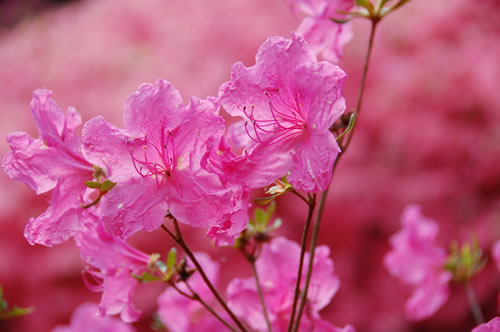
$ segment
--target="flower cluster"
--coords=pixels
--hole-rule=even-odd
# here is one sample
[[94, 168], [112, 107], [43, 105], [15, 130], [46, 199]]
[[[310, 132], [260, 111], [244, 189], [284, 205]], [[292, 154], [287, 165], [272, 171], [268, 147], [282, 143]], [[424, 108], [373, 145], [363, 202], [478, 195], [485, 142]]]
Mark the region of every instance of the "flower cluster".
[[[50, 90], [36, 90], [30, 107], [39, 131], [39, 138], [32, 138], [26, 133], [12, 133], [7, 138], [11, 151], [3, 158], [3, 168], [12, 179], [25, 183], [37, 193], [50, 195], [50, 206], [40, 217], [31, 219], [24, 234], [30, 243], [51, 246], [62, 243], [73, 236], [85, 265], [84, 280], [91, 290], [103, 292], [98, 311], [105, 315], [120, 314], [124, 322], [135, 322], [141, 313], [133, 306], [133, 293], [138, 282], [145, 275], [172, 283], [170, 270], [166, 275], [155, 255], [148, 255], [130, 246], [126, 240], [138, 231], [153, 231], [173, 219], [189, 226], [206, 228], [208, 236], [218, 245], [232, 244], [248, 224], [249, 199], [253, 190], [267, 186], [286, 176], [294, 187], [306, 193], [325, 191], [330, 182], [333, 163], [340, 149], [329, 129], [346, 108], [342, 92], [346, 73], [330, 62], [319, 61], [302, 37], [292, 33], [291, 39], [272, 37], [265, 41], [258, 52], [255, 66], [246, 67], [239, 63], [234, 65], [230, 80], [221, 86], [219, 96], [200, 99], [192, 96], [186, 105], [179, 92], [169, 81], [159, 80], [154, 84], [143, 84], [126, 101], [123, 116], [125, 128], [118, 128], [99, 115], [83, 124], [81, 139], [76, 133], [83, 121], [74, 107], [63, 113], [52, 98]], [[318, 311], [326, 305], [336, 289], [333, 284], [325, 283], [325, 290], [311, 298], [310, 318], [303, 324], [327, 326], [319, 318]], [[289, 304], [277, 303], [276, 290], [265, 293], [273, 305], [271, 313], [276, 324], [290, 312]], [[239, 295], [251, 291], [237, 284], [249, 284], [240, 280], [231, 285], [228, 296], [237, 313], [244, 314], [238, 304]], [[276, 239], [272, 255], [265, 246], [259, 262], [287, 249], [291, 244]], [[228, 128], [219, 113], [222, 106], [230, 115], [244, 119]], [[181, 301], [170, 295], [171, 288], [159, 299], [160, 306]], [[270, 272], [260, 263], [258, 268], [264, 271], [266, 290], [272, 282]], [[333, 273], [332, 263], [326, 263], [315, 273]], [[291, 294], [294, 280], [291, 275], [284, 294]], [[291, 257], [298, 264], [298, 248], [292, 246]], [[322, 247], [318, 259], [326, 260], [327, 250]], [[160, 309], [160, 317], [168, 317], [168, 310]], [[185, 330], [183, 323], [171, 329]], [[213, 265], [208, 258], [203, 258], [207, 265]], [[186, 312], [199, 310], [195, 306]], [[194, 289], [199, 288], [194, 278]], [[240, 140], [233, 139], [236, 132]]]

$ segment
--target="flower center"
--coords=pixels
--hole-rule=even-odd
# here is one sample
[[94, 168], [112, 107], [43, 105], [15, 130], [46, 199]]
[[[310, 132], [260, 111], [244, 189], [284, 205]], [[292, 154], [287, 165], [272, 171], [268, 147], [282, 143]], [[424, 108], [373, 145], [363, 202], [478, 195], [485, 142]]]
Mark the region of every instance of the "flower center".
[[145, 136], [138, 144], [134, 141], [127, 141], [128, 149], [132, 159], [134, 167], [138, 174], [143, 177], [147, 177], [154, 176], [158, 185], [162, 184], [164, 180], [172, 176], [171, 174], [175, 167], [174, 161], [175, 153], [173, 138], [174, 134], [172, 130], [162, 130], [160, 137], [149, 137]]
[[255, 109], [255, 105], [251, 105], [250, 109], [245, 106], [243, 108], [243, 112], [249, 121], [245, 122], [245, 129], [249, 137], [254, 141], [258, 143], [275, 144], [284, 141], [301, 133], [307, 128], [307, 124], [301, 114], [301, 104], [297, 102], [297, 96], [289, 96], [277, 89], [266, 89], [264, 92], [268, 100], [269, 110], [269, 114], [265, 114], [264, 118], [257, 118], [254, 113]]

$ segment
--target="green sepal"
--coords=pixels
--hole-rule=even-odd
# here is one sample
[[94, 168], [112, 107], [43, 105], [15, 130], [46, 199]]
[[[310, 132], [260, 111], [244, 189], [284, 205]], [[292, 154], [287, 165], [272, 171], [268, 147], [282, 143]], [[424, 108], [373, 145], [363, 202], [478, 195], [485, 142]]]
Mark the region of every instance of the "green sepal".
[[86, 181], [85, 184], [88, 188], [97, 189], [101, 189], [101, 183], [93, 181]]
[[372, 3], [368, 0], [355, 0], [355, 4], [359, 6], [363, 7], [369, 10], [372, 9], [373, 9], [373, 7]]
[[273, 200], [266, 210], [260, 208], [256, 208], [254, 212], [254, 222], [256, 229], [257, 232], [264, 232], [266, 229], [268, 224], [274, 213], [276, 209], [276, 204]]
[[176, 250], [176, 249], [174, 246], [169, 252], [167, 258], [167, 270], [170, 271], [173, 269], [177, 261]]
[[452, 273], [453, 275], [453, 279], [460, 282], [466, 281], [479, 272], [485, 266], [487, 259], [483, 257], [483, 253], [476, 239], [472, 244], [464, 243], [460, 248], [457, 242], [453, 242], [450, 247], [450, 253], [444, 265], [444, 269]]
[[116, 186], [116, 183], [113, 182], [109, 180], [105, 180], [101, 185], [100, 189], [102, 193], [105, 193], [109, 191]]
[[141, 282], [145, 283], [157, 281], [161, 280], [161, 279], [147, 272], [143, 272], [142, 275], [132, 274], [132, 278], [133, 277]]

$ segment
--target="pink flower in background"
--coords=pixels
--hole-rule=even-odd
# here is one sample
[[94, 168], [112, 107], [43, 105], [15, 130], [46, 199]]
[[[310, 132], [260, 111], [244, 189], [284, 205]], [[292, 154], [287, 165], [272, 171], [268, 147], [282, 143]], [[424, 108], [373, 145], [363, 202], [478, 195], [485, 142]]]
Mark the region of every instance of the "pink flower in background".
[[[256, 265], [270, 321], [274, 331], [286, 331], [291, 313], [300, 254], [300, 247], [296, 243], [281, 237], [273, 239], [271, 243], [263, 246], [262, 251], [257, 260]], [[330, 252], [328, 246], [319, 246], [316, 251], [313, 271], [308, 296], [308, 303], [301, 321], [300, 331], [353, 331], [352, 327], [348, 327], [344, 330], [333, 327], [319, 316], [319, 311], [329, 303], [339, 288], [339, 279], [335, 274], [332, 260], [328, 257]], [[242, 279], [236, 278], [227, 287], [228, 304], [235, 314], [243, 319], [254, 329], [258, 331], [267, 331], [265, 319], [260, 303], [254, 278]], [[305, 271], [301, 281], [305, 281]]]
[[59, 326], [53, 329], [52, 332], [86, 332], [90, 331], [95, 332], [134, 332], [135, 330], [132, 326], [128, 325], [117, 319], [109, 317], [100, 317], [98, 307], [96, 304], [88, 303], [84, 303], [77, 308], [74, 313], [69, 326]]
[[240, 62], [233, 65], [230, 81], [223, 84], [219, 92], [222, 105], [230, 115], [243, 117], [245, 122], [244, 127], [251, 141], [240, 157], [231, 158], [221, 176], [231, 176], [252, 188], [258, 188], [268, 185], [291, 172], [288, 179], [296, 188], [308, 192], [318, 192], [326, 189], [330, 183], [332, 165], [340, 150], [329, 128], [344, 111], [346, 102], [342, 96], [345, 74], [339, 67], [327, 62], [318, 62], [302, 37], [292, 34], [291, 40], [273, 36], [263, 43], [256, 56], [256, 65], [247, 68]]
[[384, 264], [391, 274], [399, 278], [406, 283], [412, 285], [416, 288], [406, 305], [406, 315], [409, 320], [421, 320], [431, 316], [447, 301], [449, 294], [448, 284], [452, 277], [451, 273], [444, 270], [444, 266], [447, 256], [445, 250], [435, 245], [435, 240], [438, 230], [438, 226], [433, 220], [425, 218], [421, 214], [419, 206], [411, 205], [404, 210], [401, 220], [404, 228], [390, 238], [392, 249], [384, 258]]
[[6, 139], [12, 151], [4, 156], [2, 164], [4, 170], [12, 179], [24, 183], [38, 194], [43, 194], [53, 190], [49, 208], [39, 217], [30, 219], [25, 229], [25, 237], [31, 245], [36, 243], [51, 246], [65, 241], [75, 233], [80, 227], [79, 221], [83, 202], [82, 196], [86, 189], [85, 181], [92, 179], [93, 168], [91, 164], [84, 159], [81, 151], [80, 140], [75, 131], [81, 124], [81, 118], [78, 112], [73, 108], [69, 108], [66, 114], [60, 109], [51, 97], [52, 92], [44, 89], [34, 91], [31, 106], [33, 117], [40, 135], [38, 139], [33, 139], [25, 132], [15, 132], [7, 135]]
[[75, 240], [80, 252], [81, 258], [87, 265], [86, 271], [92, 279], [84, 278], [88, 288], [94, 291], [103, 292], [99, 308], [101, 315], [112, 315], [121, 313], [122, 320], [126, 322], [132, 322], [137, 320], [141, 313], [136, 309], [132, 303], [132, 297], [138, 280], [133, 277], [132, 274], [140, 275], [147, 270], [150, 257], [127, 244], [124, 240], [112, 236], [105, 232], [100, 221], [97, 217], [89, 216], [89, 218], [93, 218], [94, 223], [93, 227], [75, 235]]
[[177, 89], [169, 82], [159, 79], [156, 84], [144, 84], [127, 100], [124, 113], [125, 130], [121, 130], [104, 121], [102, 117], [97, 117], [89, 121], [83, 129], [84, 154], [91, 161], [104, 168], [112, 180], [119, 183], [103, 200], [104, 226], [112, 234], [125, 238], [139, 230], [150, 231], [160, 227], [168, 210], [180, 221], [195, 227], [211, 227], [217, 229], [210, 232], [217, 241], [221, 237], [221, 243], [234, 239], [248, 222], [247, 212], [248, 207], [247, 198], [240, 190], [230, 190], [224, 187], [217, 176], [201, 168], [200, 162], [212, 141], [219, 141], [225, 130], [224, 120], [217, 114], [217, 107], [212, 100], [202, 100], [193, 97], [188, 105], [185, 105]]
[[471, 332], [500, 332], [500, 317], [495, 317], [488, 322], [480, 325], [473, 329]]
[[342, 24], [337, 23], [331, 20], [331, 18], [341, 18], [343, 15], [338, 12], [338, 10], [349, 11], [353, 6], [353, 0], [288, 0], [292, 9], [296, 13], [302, 13], [307, 15], [299, 26], [296, 31], [299, 35], [303, 36], [317, 55], [321, 55], [324, 59], [334, 63], [338, 63], [343, 54], [344, 47], [352, 38], [352, 28], [350, 23]]
[[[199, 303], [189, 299], [182, 295], [173, 288], [169, 287], [158, 297], [158, 314], [162, 322], [170, 332], [213, 332], [222, 331], [227, 328], [220, 322]], [[196, 271], [187, 281], [190, 287], [207, 303], [215, 309], [215, 302], [211, 292], [199, 274]], [[208, 255], [202, 252], [197, 252], [195, 255], [212, 284], [216, 286], [219, 276], [219, 264], [211, 259]], [[190, 295], [190, 291], [184, 283], [178, 282], [177, 287]], [[188, 260], [188, 265], [192, 264]]]

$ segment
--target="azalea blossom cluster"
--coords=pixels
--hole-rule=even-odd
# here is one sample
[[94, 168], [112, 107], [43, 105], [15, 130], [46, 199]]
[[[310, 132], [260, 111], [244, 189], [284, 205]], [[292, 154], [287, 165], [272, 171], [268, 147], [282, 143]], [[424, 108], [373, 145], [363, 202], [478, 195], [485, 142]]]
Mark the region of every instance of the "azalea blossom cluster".
[[[361, 98], [353, 115], [342, 117], [346, 109], [343, 91], [346, 74], [336, 64], [342, 55], [343, 46], [353, 37], [349, 20], [360, 17], [368, 18], [373, 22], [370, 50], [375, 26], [382, 17], [408, 1], [382, 1], [320, 0], [316, 1], [294, 0], [289, 3], [295, 13], [304, 13], [306, 17], [291, 38], [269, 37], [257, 52], [255, 65], [248, 67], [240, 62], [233, 65], [230, 80], [221, 85], [218, 95], [205, 98], [190, 97], [187, 103], [173, 84], [165, 80], [143, 84], [126, 100], [123, 115], [124, 129], [97, 116], [84, 123], [74, 107], [62, 112], [47, 89], [35, 90], [30, 107], [40, 136], [36, 139], [21, 131], [6, 136], [11, 151], [3, 159], [2, 168], [13, 179], [25, 184], [38, 194], [50, 196], [50, 206], [41, 216], [30, 219], [24, 234], [29, 243], [53, 246], [73, 239], [85, 264], [83, 279], [89, 289], [102, 293], [100, 305], [84, 304], [76, 310], [69, 327], [58, 327], [54, 331], [75, 331], [92, 330], [134, 331], [128, 323], [137, 321], [142, 313], [132, 304], [138, 282], [164, 282], [169, 286], [158, 299], [158, 325], [172, 331], [220, 331], [226, 329], [247, 331], [291, 331], [308, 331], [355, 332], [352, 326], [337, 328], [322, 318], [319, 312], [329, 304], [340, 284], [327, 246], [312, 247], [308, 254], [301, 245], [271, 233], [280, 225], [279, 220], [269, 227], [270, 215], [257, 208], [254, 219], [249, 218], [255, 192], [263, 188], [271, 195], [265, 202], [290, 192], [307, 202], [312, 218], [318, 193], [327, 194], [338, 157], [348, 146], [361, 103]], [[433, 221], [423, 218], [416, 207], [409, 207], [403, 217], [403, 230], [392, 238], [393, 251], [386, 256], [385, 263], [391, 273], [417, 288], [406, 306], [409, 320], [424, 319], [436, 312], [449, 296], [448, 283], [465, 271], [459, 268], [464, 250], [448, 257], [443, 249], [434, 245], [437, 227]], [[233, 246], [241, 251], [254, 269], [254, 277], [233, 279], [226, 288], [227, 305], [214, 290], [220, 275], [220, 264], [203, 252], [191, 253], [181, 234], [180, 224], [205, 229], [208, 237], [218, 246]], [[174, 249], [166, 257], [142, 252], [129, 244], [128, 240], [139, 231], [164, 230], [187, 254], [179, 259]], [[479, 271], [481, 261], [479, 256], [466, 270], [467, 278]], [[497, 320], [475, 329], [495, 328]], [[233, 118], [227, 123], [222, 110]], [[310, 270], [301, 266], [309, 260]], [[120, 315], [122, 321], [108, 316]]]
[[[38, 194], [51, 193], [50, 206], [43, 214], [30, 220], [25, 230], [25, 236], [29, 243], [53, 246], [73, 238], [87, 267], [83, 278], [90, 289], [103, 292], [100, 307], [101, 314], [109, 315], [120, 314], [124, 322], [136, 321], [140, 314], [132, 302], [134, 290], [143, 273], [165, 276], [156, 256], [148, 255], [131, 247], [126, 240], [139, 230], [152, 231], [168, 224], [169, 217], [189, 226], [208, 228], [207, 235], [218, 245], [233, 244], [247, 225], [252, 190], [267, 186], [284, 177], [297, 190], [310, 194], [324, 191], [330, 183], [332, 166], [340, 149], [329, 129], [346, 108], [342, 92], [346, 75], [339, 67], [329, 62], [319, 60], [302, 37], [292, 33], [291, 40], [272, 36], [261, 47], [256, 57], [256, 64], [250, 68], [238, 63], [233, 66], [230, 80], [221, 86], [219, 96], [202, 99], [192, 97], [186, 105], [179, 92], [169, 81], [159, 80], [154, 84], [143, 84], [127, 99], [123, 115], [125, 128], [121, 129], [98, 116], [83, 124], [81, 139], [76, 132], [83, 121], [74, 107], [63, 113], [52, 98], [52, 92], [44, 89], [34, 91], [31, 108], [39, 133], [39, 139], [22, 132], [11, 133], [7, 138], [11, 151], [4, 157], [3, 168], [11, 178], [26, 184]], [[269, 250], [265, 244], [257, 261], [257, 268], [262, 273], [264, 292], [272, 324], [279, 328], [290, 313], [296, 278], [296, 269], [290, 269], [289, 283], [273, 281], [280, 269], [271, 272], [266, 264], [282, 255], [289, 255], [288, 259], [298, 266], [299, 246], [284, 239], [271, 240]], [[334, 329], [321, 320], [318, 313], [330, 300], [339, 285], [325, 247], [318, 252], [319, 265], [313, 277], [323, 279], [316, 284], [329, 288], [328, 292], [311, 289], [308, 316], [301, 324]], [[235, 280], [228, 288], [229, 304], [239, 316], [248, 317], [250, 293], [255, 292], [250, 285], [250, 280]], [[219, 113], [221, 106], [230, 114], [243, 119], [228, 127]], [[257, 330], [262, 330], [262, 317], [258, 318], [259, 310], [254, 309], [248, 324]], [[167, 317], [176, 305], [167, 305], [159, 310], [160, 316]], [[202, 256], [210, 271], [218, 270], [208, 257]], [[159, 304], [178, 301], [166, 295], [159, 298]], [[234, 148], [243, 148], [240, 154], [233, 152]], [[194, 291], [198, 284], [195, 279], [192, 286]]]

